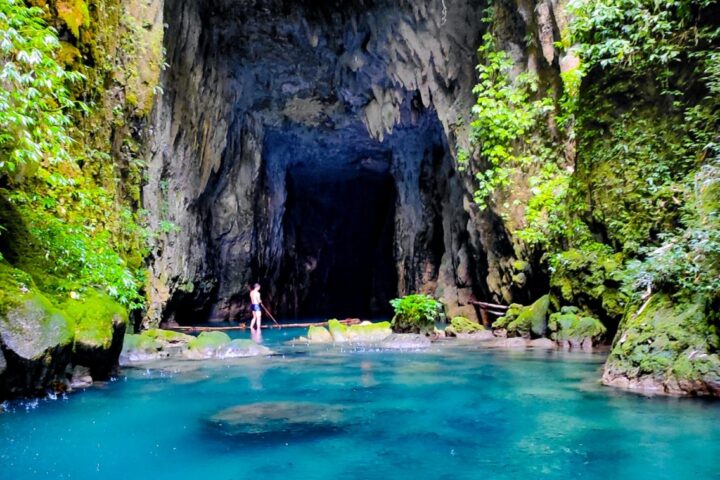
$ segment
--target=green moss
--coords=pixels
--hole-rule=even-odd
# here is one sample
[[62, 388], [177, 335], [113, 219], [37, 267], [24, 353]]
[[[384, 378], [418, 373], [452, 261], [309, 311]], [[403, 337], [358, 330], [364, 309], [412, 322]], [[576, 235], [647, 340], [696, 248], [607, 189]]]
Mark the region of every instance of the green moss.
[[711, 372], [720, 372], [720, 362], [716, 353], [720, 347], [720, 338], [712, 319], [714, 314], [708, 311], [707, 302], [701, 297], [695, 298], [691, 303], [675, 299], [666, 294], [658, 293], [649, 300], [642, 312], [638, 314], [639, 306], [629, 311], [621, 323], [608, 360], [608, 365], [616, 372], [622, 372], [631, 377], [643, 374], [658, 376], [664, 378], [674, 377], [683, 380], [696, 380]]
[[231, 340], [229, 336], [226, 333], [218, 331], [207, 331], [205, 332], [201, 332], [198, 336], [188, 343], [188, 348], [197, 350], [208, 349], [214, 349], [228, 344]]
[[493, 328], [506, 328], [509, 335], [524, 336], [543, 336], [547, 328], [547, 314], [550, 303], [550, 299], [549, 295], [544, 295], [532, 304], [528, 306], [511, 305], [505, 316], [498, 318], [493, 324]]
[[90, 290], [77, 299], [70, 299], [64, 304], [64, 308], [68, 315], [75, 323], [75, 342], [87, 347], [108, 349], [111, 344], [115, 327], [127, 323], [128, 317], [126, 310], [106, 294], [94, 290]]
[[333, 338], [329, 330], [324, 327], [320, 326], [309, 326], [307, 334], [307, 338], [310, 342], [325, 343], [333, 342]]
[[0, 260], [0, 315], [4, 315], [9, 309], [18, 305], [24, 300], [29, 298], [30, 289], [35, 288], [32, 278], [26, 273], [9, 265], [9, 264]]
[[339, 337], [345, 337], [347, 332], [347, 326], [341, 323], [336, 319], [330, 319], [328, 322], [328, 329], [331, 334], [335, 339]]
[[0, 314], [0, 337], [6, 348], [23, 358], [30, 359], [38, 359], [47, 354], [48, 350], [71, 344], [74, 336], [73, 325], [64, 312], [56, 307], [48, 298], [36, 290], [20, 291], [18, 297], [15, 301], [5, 305], [5, 313]]
[[151, 339], [159, 340], [163, 342], [172, 343], [188, 343], [196, 338], [195, 337], [180, 332], [176, 332], [171, 330], [159, 329], [147, 329], [140, 334]]
[[484, 330], [486, 328], [484, 326], [478, 323], [472, 321], [464, 317], [458, 317], [454, 317], [451, 321], [451, 325], [446, 328], [445, 331], [447, 334], [454, 335], [460, 334], [471, 333]]
[[80, 38], [79, 28], [89, 24], [89, 12], [87, 3], [83, 0], [56, 0], [55, 5], [58, 13], [58, 17], [64, 21], [67, 26], [76, 38]]
[[158, 351], [162, 348], [162, 344], [153, 338], [140, 334], [130, 334], [124, 336], [123, 349], [125, 351], [142, 351], [148, 353], [153, 353]]

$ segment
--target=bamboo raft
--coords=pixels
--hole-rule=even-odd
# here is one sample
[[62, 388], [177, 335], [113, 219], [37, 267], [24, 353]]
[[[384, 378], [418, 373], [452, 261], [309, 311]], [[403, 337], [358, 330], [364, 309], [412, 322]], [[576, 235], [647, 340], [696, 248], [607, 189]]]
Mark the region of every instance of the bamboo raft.
[[[230, 331], [245, 330], [248, 328], [247, 324], [244, 322], [236, 326], [220, 326], [216, 327], [208, 326], [183, 326], [165, 327], [166, 330], [195, 333], [206, 331]], [[275, 325], [262, 325], [261, 329], [304, 328], [312, 326], [328, 326], [328, 321], [323, 322], [297, 323], [290, 323]], [[346, 325], [352, 325], [362, 322], [358, 319], [347, 319], [343, 320], [339, 320], [339, 323]]]

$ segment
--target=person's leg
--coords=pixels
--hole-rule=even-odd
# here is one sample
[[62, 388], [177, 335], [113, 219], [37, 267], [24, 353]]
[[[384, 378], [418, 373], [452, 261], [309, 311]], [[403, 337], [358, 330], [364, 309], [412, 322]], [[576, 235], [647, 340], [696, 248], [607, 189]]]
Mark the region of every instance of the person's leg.
[[256, 318], [257, 313], [254, 309], [252, 312], [252, 318], [250, 326], [251, 330], [255, 328], [256, 320], [257, 316]]
[[261, 328], [262, 314], [261, 310], [260, 312], [259, 310], [257, 313], [257, 326], [258, 330]]

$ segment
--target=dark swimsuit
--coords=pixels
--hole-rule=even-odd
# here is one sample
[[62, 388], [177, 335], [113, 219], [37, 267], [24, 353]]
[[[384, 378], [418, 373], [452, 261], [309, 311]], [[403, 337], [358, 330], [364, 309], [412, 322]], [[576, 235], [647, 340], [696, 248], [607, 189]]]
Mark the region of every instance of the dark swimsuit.
[[251, 311], [254, 312], [261, 312], [261, 308], [260, 304], [252, 304], [251, 307]]

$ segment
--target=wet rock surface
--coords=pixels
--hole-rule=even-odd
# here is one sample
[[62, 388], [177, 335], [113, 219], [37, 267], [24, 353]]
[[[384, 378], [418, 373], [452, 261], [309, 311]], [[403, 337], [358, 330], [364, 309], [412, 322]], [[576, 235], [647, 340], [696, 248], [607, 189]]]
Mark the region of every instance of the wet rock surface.
[[227, 359], [262, 356], [274, 354], [272, 350], [251, 340], [243, 339], [232, 340], [226, 333], [217, 331], [201, 332], [197, 337], [167, 330], [152, 329], [137, 335], [127, 335], [120, 358], [120, 364], [128, 366], [162, 360], [198, 360]]
[[431, 341], [427, 336], [419, 334], [402, 334], [394, 333], [386, 338], [381, 342], [379, 343], [379, 347], [383, 349], [402, 350], [409, 350], [424, 349], [431, 346]]

